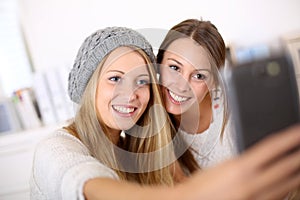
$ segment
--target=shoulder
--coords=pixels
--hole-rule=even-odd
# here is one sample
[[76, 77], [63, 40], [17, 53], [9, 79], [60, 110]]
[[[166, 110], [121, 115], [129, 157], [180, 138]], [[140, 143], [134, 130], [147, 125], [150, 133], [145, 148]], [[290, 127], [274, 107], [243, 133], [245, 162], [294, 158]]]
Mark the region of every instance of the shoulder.
[[62, 153], [72, 152], [74, 151], [78, 152], [78, 151], [84, 154], [89, 154], [89, 152], [85, 145], [77, 138], [66, 131], [66, 130], [62, 129], [58, 129], [47, 137], [40, 141], [36, 148], [37, 153], [41, 152], [47, 154], [58, 154], [58, 156]]
[[234, 128], [234, 124], [233, 124], [234, 122], [231, 117], [229, 117], [226, 124], [223, 135], [223, 140], [227, 140], [230, 143], [232, 143], [232, 145], [236, 146], [236, 142], [237, 136]]
[[78, 195], [82, 195], [82, 189], [84, 182], [91, 178], [100, 177], [106, 177], [115, 179], [119, 179], [114, 171], [90, 155], [89, 151], [85, 145], [78, 139], [74, 136], [68, 133], [66, 130], [61, 129], [54, 132], [44, 139], [37, 145], [34, 156], [31, 180], [31, 191], [37, 192], [38, 191], [49, 199], [60, 199], [63, 197], [55, 195], [61, 195], [71, 197], [77, 199]]
[[224, 155], [223, 156], [227, 158], [228, 157], [232, 157], [236, 155], [237, 155], [237, 150], [236, 135], [235, 131], [234, 131], [232, 123], [233, 123], [231, 119], [229, 118], [225, 126], [223, 134], [220, 136], [220, 140], [218, 141], [218, 145], [216, 145], [217, 151], [222, 152], [223, 152]]

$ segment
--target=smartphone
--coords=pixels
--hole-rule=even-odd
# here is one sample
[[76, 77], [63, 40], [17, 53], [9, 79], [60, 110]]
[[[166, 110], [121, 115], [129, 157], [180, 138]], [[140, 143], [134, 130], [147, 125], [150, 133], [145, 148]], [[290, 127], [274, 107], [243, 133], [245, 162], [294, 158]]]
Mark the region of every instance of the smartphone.
[[229, 109], [232, 113], [234, 123], [234, 127], [237, 137], [238, 150], [241, 152], [256, 143], [256, 142], [270, 134], [274, 133], [289, 126], [300, 122], [299, 98], [297, 82], [292, 62], [288, 56], [284, 54], [280, 54], [274, 56], [233, 66], [229, 70], [224, 77], [226, 90], [227, 90]]

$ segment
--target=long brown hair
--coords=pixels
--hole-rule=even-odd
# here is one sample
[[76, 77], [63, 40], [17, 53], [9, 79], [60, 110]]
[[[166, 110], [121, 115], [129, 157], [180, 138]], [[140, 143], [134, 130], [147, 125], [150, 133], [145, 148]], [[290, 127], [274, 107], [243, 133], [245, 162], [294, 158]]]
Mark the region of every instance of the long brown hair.
[[161, 63], [164, 53], [170, 44], [177, 39], [185, 37], [189, 37], [195, 41], [205, 49], [211, 56], [216, 65], [219, 69], [224, 66], [225, 62], [226, 47], [223, 39], [216, 26], [209, 21], [205, 21], [194, 19], [188, 19], [179, 23], [171, 28], [167, 34], [160, 47], [157, 56], [157, 63]]
[[[228, 116], [226, 96], [224, 86], [218, 71], [225, 65], [226, 47], [224, 41], [216, 26], [209, 21], [204, 21], [196, 19], [187, 19], [177, 24], [170, 29], [167, 34], [160, 46], [157, 56], [157, 63], [160, 64], [163, 60], [164, 54], [167, 50], [170, 44], [174, 41], [181, 38], [190, 38], [197, 42], [206, 52], [209, 58], [211, 65], [215, 87], [220, 87], [223, 91], [224, 112], [224, 116], [222, 124], [221, 134], [222, 136], [226, 125]], [[184, 163], [188, 164], [191, 156], [184, 156], [180, 159], [182, 159]], [[194, 164], [193, 163], [192, 166], [187, 168], [194, 169]], [[158, 66], [158, 72], [159, 70], [159, 65]], [[212, 95], [211, 93], [211, 98], [213, 98]]]

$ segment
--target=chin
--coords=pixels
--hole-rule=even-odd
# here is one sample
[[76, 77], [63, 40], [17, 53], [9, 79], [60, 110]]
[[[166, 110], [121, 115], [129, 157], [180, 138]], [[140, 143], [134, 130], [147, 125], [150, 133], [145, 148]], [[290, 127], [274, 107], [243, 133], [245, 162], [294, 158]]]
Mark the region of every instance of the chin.
[[135, 124], [136, 123], [129, 123], [125, 124], [119, 124], [119, 129], [122, 130], [128, 130], [132, 128]]
[[168, 108], [167, 111], [169, 114], [176, 115], [180, 115], [184, 112], [179, 108]]

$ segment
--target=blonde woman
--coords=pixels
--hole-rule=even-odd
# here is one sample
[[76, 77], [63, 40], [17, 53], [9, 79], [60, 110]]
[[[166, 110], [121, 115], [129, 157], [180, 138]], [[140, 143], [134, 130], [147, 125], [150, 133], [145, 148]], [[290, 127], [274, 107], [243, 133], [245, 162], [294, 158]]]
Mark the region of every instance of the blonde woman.
[[[169, 149], [172, 149], [171, 141], [169, 136], [171, 128], [167, 120], [167, 116], [162, 106], [158, 87], [156, 83], [153, 64], [155, 59], [150, 45], [141, 35], [130, 29], [120, 27], [101, 29], [89, 36], [84, 42], [79, 50], [74, 66], [69, 77], [69, 91], [70, 97], [79, 107], [73, 122], [68, 126], [56, 132], [38, 146], [34, 159], [32, 197], [34, 199], [83, 199], [83, 185], [87, 180], [97, 177], [125, 180], [130, 180], [137, 183], [153, 185], [160, 184], [173, 185], [173, 177], [168, 167], [172, 161], [168, 159], [173, 155], [168, 155]], [[123, 131], [124, 137], [120, 136]]]

